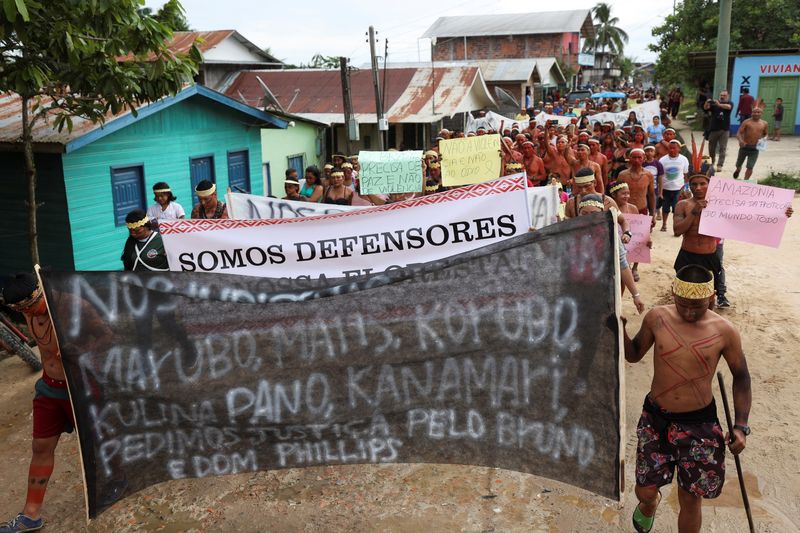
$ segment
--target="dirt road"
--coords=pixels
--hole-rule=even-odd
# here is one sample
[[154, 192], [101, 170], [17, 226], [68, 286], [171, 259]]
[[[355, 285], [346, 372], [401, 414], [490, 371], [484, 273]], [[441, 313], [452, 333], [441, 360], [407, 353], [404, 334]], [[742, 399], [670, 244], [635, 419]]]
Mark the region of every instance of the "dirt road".
[[[630, 531], [630, 516], [634, 508], [633, 481], [635, 426], [652, 374], [652, 354], [640, 363], [626, 367], [626, 495], [621, 508], [617, 503], [553, 481], [519, 473], [477, 467], [428, 465], [362, 466], [314, 468], [171, 482], [154, 486], [118, 503], [87, 528], [75, 436], [65, 435], [57, 451], [57, 464], [45, 504], [48, 531], [242, 531], [294, 532], [299, 531], [365, 531], [434, 532]], [[800, 343], [800, 268], [800, 215], [790, 221], [779, 250], [728, 241], [725, 246], [725, 262], [732, 309], [720, 311], [740, 328], [751, 372], [754, 401], [751, 416], [752, 433], [742, 459], [758, 532], [788, 532], [800, 530], [800, 450], [797, 443], [800, 424], [800, 360], [793, 351]], [[0, 520], [18, 513], [24, 500], [31, 427], [30, 407], [36, 378], [18, 358], [0, 360], [0, 440], [3, 452], [0, 461]], [[648, 306], [668, 302], [673, 260], [680, 241], [669, 233], [655, 232], [653, 264], [642, 266], [640, 288]], [[733, 461], [728, 457], [728, 479], [721, 497], [704, 505], [704, 531], [746, 532], [745, 514], [741, 508]], [[677, 497], [674, 485], [664, 489], [664, 501], [657, 514], [656, 532], [677, 532]], [[632, 333], [638, 330], [640, 321], [628, 296], [622, 305]], [[783, 149], [800, 148], [800, 139], [785, 139], [774, 165], [783, 164]], [[770, 166], [770, 151], [758, 162], [765, 169]], [[721, 367], [730, 385], [730, 376], [723, 362]]]

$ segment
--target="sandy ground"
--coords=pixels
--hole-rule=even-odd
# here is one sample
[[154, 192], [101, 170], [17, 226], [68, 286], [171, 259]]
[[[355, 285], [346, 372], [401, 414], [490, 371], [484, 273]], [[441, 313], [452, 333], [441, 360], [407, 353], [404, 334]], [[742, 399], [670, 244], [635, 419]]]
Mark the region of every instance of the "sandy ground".
[[[322, 467], [162, 483], [123, 500], [87, 527], [75, 436], [65, 435], [57, 451], [57, 466], [45, 501], [46, 531], [187, 531], [285, 532], [352, 531], [442, 532], [631, 531], [630, 516], [636, 503], [633, 493], [635, 441], [635, 425], [652, 376], [652, 355], [648, 355], [640, 364], [626, 366], [626, 494], [621, 504], [548, 479], [496, 469], [441, 465], [413, 465]], [[790, 220], [780, 250], [727, 241], [725, 260], [732, 309], [720, 311], [741, 330], [751, 373], [754, 399], [750, 420], [753, 431], [741, 459], [758, 532], [791, 532], [800, 530], [800, 451], [797, 446], [800, 423], [800, 362], [792, 352], [800, 343], [800, 268], [800, 216]], [[36, 378], [17, 357], [0, 360], [0, 520], [18, 513], [24, 500], [31, 427], [30, 407]], [[679, 240], [668, 233], [654, 233], [654, 263], [642, 266], [640, 288], [648, 307], [667, 302]], [[721, 497], [704, 505], [704, 531], [729, 533], [747, 530], [732, 458], [728, 457], [728, 479]], [[764, 176], [769, 168], [796, 169], [800, 139], [788, 138], [772, 145], [759, 161], [756, 176]], [[654, 531], [677, 532], [677, 496], [675, 486], [665, 488]], [[638, 330], [640, 320], [627, 296], [622, 307], [632, 333]], [[731, 173], [736, 150], [733, 142], [724, 174]], [[730, 375], [722, 361], [721, 367], [730, 385]]]

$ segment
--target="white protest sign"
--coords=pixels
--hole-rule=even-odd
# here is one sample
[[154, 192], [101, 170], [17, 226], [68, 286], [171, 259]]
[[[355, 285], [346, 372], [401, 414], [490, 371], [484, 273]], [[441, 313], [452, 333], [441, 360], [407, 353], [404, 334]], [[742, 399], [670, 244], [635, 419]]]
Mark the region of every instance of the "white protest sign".
[[442, 193], [362, 210], [315, 217], [266, 220], [238, 220], [226, 219], [169, 221], [161, 224], [160, 228], [171, 271], [214, 272], [267, 277], [342, 277], [381, 272], [394, 267], [437, 260], [488, 245], [528, 231], [530, 222], [525, 179], [523, 174], [459, 188]]
[[422, 159], [423, 151], [359, 151], [359, 162], [361, 169], [359, 175], [359, 187], [361, 195], [421, 192], [423, 188]]
[[531, 227], [539, 229], [558, 221], [559, 208], [560, 202], [557, 186], [551, 185], [542, 187], [532, 187], [528, 188], [527, 193], [530, 213]]
[[766, 186], [737, 180], [711, 177], [706, 195], [707, 205], [702, 212], [699, 227], [700, 234], [769, 246], [777, 248], [780, 244], [787, 220], [785, 213], [787, 208], [791, 206], [794, 195], [792, 190]]
[[225, 195], [230, 219], [276, 219], [308, 217], [360, 210], [367, 206], [348, 206], [309, 202], [285, 200], [249, 194], [229, 192]]

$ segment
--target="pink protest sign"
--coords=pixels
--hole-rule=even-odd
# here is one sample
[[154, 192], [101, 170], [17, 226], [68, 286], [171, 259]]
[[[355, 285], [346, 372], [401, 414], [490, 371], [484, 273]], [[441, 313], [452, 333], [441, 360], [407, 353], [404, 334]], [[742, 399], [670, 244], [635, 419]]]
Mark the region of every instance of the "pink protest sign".
[[735, 180], [711, 177], [706, 197], [708, 204], [702, 213], [699, 226], [699, 233], [704, 235], [735, 240], [778, 248], [782, 237], [787, 219], [785, 212], [792, 202], [794, 191]]
[[629, 224], [632, 235], [631, 239], [625, 246], [627, 253], [627, 259], [629, 263], [650, 263], [651, 259], [650, 248], [646, 245], [650, 239], [650, 233], [652, 221], [652, 217], [648, 215], [634, 214], [629, 214], [625, 213], [624, 217]]

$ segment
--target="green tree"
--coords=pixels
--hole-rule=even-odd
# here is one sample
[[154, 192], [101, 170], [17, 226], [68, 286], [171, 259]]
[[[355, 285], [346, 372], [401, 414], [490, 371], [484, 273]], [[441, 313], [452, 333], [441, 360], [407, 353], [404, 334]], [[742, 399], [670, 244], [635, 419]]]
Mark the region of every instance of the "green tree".
[[[688, 58], [690, 52], [716, 50], [719, 5], [717, 1], [705, 0], [685, 0], [676, 6], [674, 14], [667, 16], [663, 23], [651, 30], [657, 41], [648, 48], [657, 53], [656, 78], [664, 85], [686, 82], [693, 77]], [[796, 47], [800, 46], [800, 3], [796, 0], [768, 0], [752, 2], [732, 2], [730, 49], [762, 49]]]
[[[28, 188], [30, 251], [33, 263], [39, 263], [36, 192], [37, 179], [34, 161], [32, 132], [35, 124], [50, 116], [54, 129], [72, 128], [72, 117], [80, 116], [97, 123], [103, 123], [108, 113], [116, 114], [128, 108], [135, 114], [137, 106], [177, 92], [197, 74], [201, 54], [195, 46], [188, 55], [176, 55], [167, 48], [172, 29], [150, 16], [139, 14], [142, 0], [91, 1], [87, 0], [4, 0], [4, 8], [0, 14], [0, 91], [14, 91], [21, 97], [21, 134]], [[178, 0], [169, 0], [166, 7], [172, 12], [183, 12]]]
[[310, 62], [308, 66], [310, 68], [339, 68], [339, 56], [324, 56], [318, 52], [312, 57]]
[[[623, 55], [624, 45], [628, 43], [629, 38], [626, 32], [617, 26], [619, 19], [611, 16], [611, 6], [601, 2], [596, 5], [592, 10], [594, 22], [595, 37], [592, 39], [587, 39], [584, 45], [584, 52], [597, 52], [599, 47], [601, 53], [601, 57], [606, 60], [605, 55], [607, 51], [616, 58]], [[611, 63], [617, 62], [612, 59]]]

